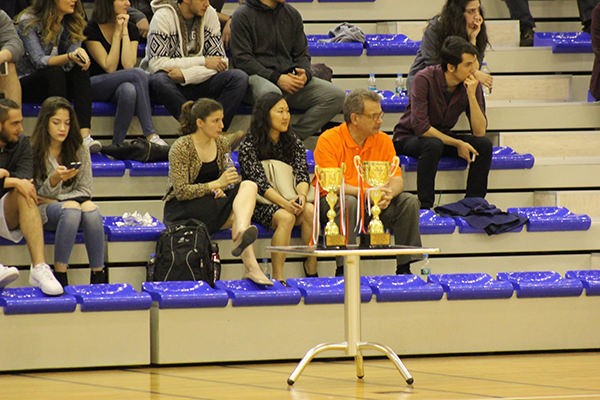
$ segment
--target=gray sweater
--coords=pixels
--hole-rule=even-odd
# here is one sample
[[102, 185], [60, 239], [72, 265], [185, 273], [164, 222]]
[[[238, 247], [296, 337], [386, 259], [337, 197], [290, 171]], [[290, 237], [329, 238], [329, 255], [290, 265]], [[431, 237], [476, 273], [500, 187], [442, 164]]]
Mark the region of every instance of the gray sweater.
[[22, 42], [18, 35], [12, 20], [3, 10], [0, 10], [0, 50], [8, 50], [12, 55], [12, 62], [14, 63], [18, 62], [24, 53], [23, 43]]
[[[61, 201], [72, 199], [79, 197], [92, 197], [92, 177], [91, 160], [89, 152], [86, 147], [82, 145], [77, 152], [76, 159], [82, 162], [82, 164], [77, 175], [75, 176], [73, 184], [69, 186], [64, 186], [61, 180], [56, 186], [52, 187], [48, 176], [44, 181], [37, 179], [35, 183], [39, 196]], [[46, 170], [49, 176], [59, 165], [58, 161], [50, 154], [46, 162]], [[47, 215], [46, 213], [47, 203], [39, 206], [40, 213], [42, 218], [42, 223], [47, 223]]]

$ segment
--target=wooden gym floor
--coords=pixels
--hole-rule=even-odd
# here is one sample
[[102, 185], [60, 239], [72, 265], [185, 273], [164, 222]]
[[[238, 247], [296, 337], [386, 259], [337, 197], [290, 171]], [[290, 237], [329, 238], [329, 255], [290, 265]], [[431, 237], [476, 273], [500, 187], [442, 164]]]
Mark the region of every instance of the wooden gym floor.
[[253, 400], [276, 399], [304, 400], [331, 399], [406, 400], [436, 399], [469, 400], [500, 399], [523, 400], [600, 399], [600, 352], [565, 353], [406, 358], [402, 360], [415, 379], [414, 386], [408, 387], [388, 359], [365, 359], [365, 377], [363, 381], [356, 380], [352, 361], [322, 360], [309, 364], [292, 389], [287, 386], [286, 379], [295, 366], [295, 362], [278, 363], [238, 364], [150, 368], [130, 368], [57, 372], [25, 372], [0, 374], [0, 399], [89, 400], [101, 399], [122, 400], [135, 399], [164, 400], [188, 399], [197, 400], [212, 399]]

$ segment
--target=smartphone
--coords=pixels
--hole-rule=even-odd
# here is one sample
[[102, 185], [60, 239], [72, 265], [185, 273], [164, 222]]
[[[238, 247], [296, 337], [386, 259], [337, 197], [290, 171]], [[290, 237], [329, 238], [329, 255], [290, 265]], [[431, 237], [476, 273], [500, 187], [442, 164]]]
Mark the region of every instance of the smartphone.
[[69, 165], [69, 169], [78, 169], [82, 166], [82, 162], [80, 161], [76, 162], [71, 162]]
[[83, 63], [84, 63], [85, 65], [86, 61], [81, 54], [77, 53], [75, 54], [78, 59]]
[[9, 75], [8, 74], [8, 62], [4, 62], [0, 64], [0, 75], [5, 76]]

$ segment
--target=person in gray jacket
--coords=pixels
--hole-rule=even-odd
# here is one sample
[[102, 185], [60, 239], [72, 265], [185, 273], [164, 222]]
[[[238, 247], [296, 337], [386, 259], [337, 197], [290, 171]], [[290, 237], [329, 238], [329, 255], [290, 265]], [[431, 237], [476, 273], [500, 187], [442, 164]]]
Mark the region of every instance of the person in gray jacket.
[[270, 92], [282, 93], [290, 108], [304, 110], [304, 114], [294, 124], [296, 135], [304, 139], [321, 132], [321, 128], [335, 115], [341, 112], [346, 92], [328, 82], [312, 76], [311, 59], [300, 13], [283, 0], [246, 0], [232, 15], [230, 47], [234, 66], [246, 72], [249, 76], [249, 101], [254, 102], [263, 95]]
[[92, 172], [90, 154], [84, 145], [73, 107], [67, 99], [57, 96], [51, 96], [43, 102], [32, 136], [32, 143], [34, 163], [34, 181], [37, 189], [39, 209], [44, 229], [55, 232], [54, 275], [63, 287], [68, 285], [67, 270], [70, 256], [79, 229], [83, 230], [85, 247], [87, 251], [91, 272], [90, 283], [108, 283], [104, 267], [104, 231], [102, 217], [96, 205], [91, 201], [92, 191]]
[[0, 92], [4, 93], [6, 98], [13, 100], [19, 104], [21, 103], [21, 88], [15, 64], [23, 55], [24, 51], [22, 42], [17, 33], [12, 20], [3, 10], [0, 10]]

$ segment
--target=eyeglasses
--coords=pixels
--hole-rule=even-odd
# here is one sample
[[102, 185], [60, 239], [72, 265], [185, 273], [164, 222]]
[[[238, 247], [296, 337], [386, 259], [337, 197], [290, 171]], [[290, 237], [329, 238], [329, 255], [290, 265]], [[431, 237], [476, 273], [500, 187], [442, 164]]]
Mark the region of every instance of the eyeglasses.
[[365, 114], [366, 113], [359, 114], [370, 118], [374, 121], [383, 120], [384, 114], [384, 112], [379, 112], [381, 113]]

